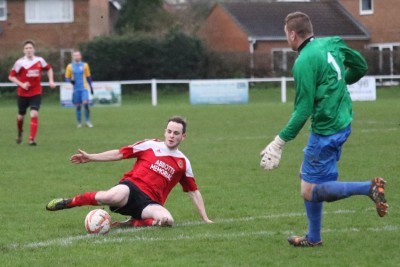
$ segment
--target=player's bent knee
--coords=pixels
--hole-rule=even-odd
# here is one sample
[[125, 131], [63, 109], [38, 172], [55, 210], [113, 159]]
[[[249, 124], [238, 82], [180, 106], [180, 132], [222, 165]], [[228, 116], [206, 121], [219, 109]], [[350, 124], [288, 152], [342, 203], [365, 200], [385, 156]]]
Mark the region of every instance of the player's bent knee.
[[302, 198], [308, 201], [312, 201], [312, 191], [313, 187], [308, 188], [310, 187], [304, 188], [302, 186], [301, 190], [301, 194]]
[[312, 197], [310, 193], [306, 192], [301, 191], [303, 192], [301, 192], [301, 197], [306, 200], [309, 201], [313, 200], [312, 199]]
[[38, 117], [38, 110], [33, 108], [31, 108], [30, 115], [31, 118]]
[[155, 225], [162, 226], [171, 226], [174, 224], [174, 220], [171, 214], [167, 209], [160, 205], [156, 204], [150, 204], [143, 210], [142, 214], [142, 218], [144, 219], [149, 218], [153, 218], [155, 222]]

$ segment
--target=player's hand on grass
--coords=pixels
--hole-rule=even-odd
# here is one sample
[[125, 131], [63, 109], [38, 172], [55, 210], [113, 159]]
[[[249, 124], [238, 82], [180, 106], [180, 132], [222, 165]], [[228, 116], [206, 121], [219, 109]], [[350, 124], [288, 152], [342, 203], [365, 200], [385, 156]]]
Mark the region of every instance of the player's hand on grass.
[[207, 218], [202, 220], [205, 222], [211, 224], [214, 222]]
[[86, 163], [91, 161], [90, 159], [90, 155], [84, 151], [79, 149], [78, 152], [80, 152], [71, 156], [70, 161], [75, 164], [77, 164]]
[[280, 160], [283, 148], [286, 142], [282, 140], [279, 136], [279, 135], [275, 137], [275, 138], [271, 143], [267, 145], [265, 149], [260, 153], [261, 159], [260, 166], [265, 170], [271, 170], [277, 168], [279, 165]]

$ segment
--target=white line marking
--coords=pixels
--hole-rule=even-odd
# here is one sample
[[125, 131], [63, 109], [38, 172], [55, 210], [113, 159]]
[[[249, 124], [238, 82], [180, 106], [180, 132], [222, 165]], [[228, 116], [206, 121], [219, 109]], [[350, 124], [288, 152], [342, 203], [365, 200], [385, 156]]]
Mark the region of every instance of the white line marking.
[[362, 133], [375, 132], [384, 132], [395, 131], [399, 131], [400, 129], [400, 127], [396, 128], [390, 128], [374, 129], [362, 129], [361, 131]]
[[[157, 228], [146, 227], [142, 228], [138, 228], [116, 229], [112, 230], [108, 235], [82, 235], [37, 242], [27, 243], [16, 243], [3, 246], [4, 249], [17, 250], [41, 248], [55, 246], [69, 246], [78, 241], [88, 239], [94, 239], [93, 243], [101, 244], [106, 243], [137, 242], [169, 241], [190, 240], [216, 239], [219, 238], [231, 239], [243, 237], [260, 236], [285, 235], [290, 235], [291, 231], [288, 230], [284, 231], [267, 231], [245, 232], [234, 232], [221, 234], [215, 233], [210, 233], [194, 235], [181, 235], [169, 238], [167, 237], [147, 237], [142, 234], [118, 236], [117, 235], [129, 233], [138, 233], [144, 231], [151, 231]], [[217, 219], [213, 222], [219, 224], [254, 221], [254, 220], [287, 218], [294, 217], [306, 217], [305, 213], [284, 213], [282, 214], [274, 214], [257, 216], [221, 219]], [[366, 231], [375, 232], [381, 231], [390, 232], [398, 232], [400, 228], [399, 226], [389, 225], [378, 228], [372, 228], [362, 229], [354, 228], [332, 229], [323, 229], [322, 233], [345, 233]], [[189, 221], [175, 224], [175, 227], [181, 227], [197, 225], [203, 225], [205, 222], [197, 221]], [[338, 210], [331, 212], [324, 212], [324, 214], [345, 214], [354, 213], [357, 211], [351, 210]]]
[[[198, 240], [222, 239], [234, 239], [239, 238], [257, 236], [255, 237], [264, 236], [268, 236], [281, 235], [288, 236], [293, 232], [289, 231], [259, 231], [255, 232], [237, 232], [221, 234], [217, 234], [213, 233], [209, 234], [181, 235], [174, 237], [169, 238], [159, 237], [132, 236], [113, 237], [95, 240], [94, 243], [98, 244], [113, 243], [128, 243], [164, 241]], [[385, 226], [381, 228], [370, 228], [364, 229], [354, 228], [332, 229], [328, 229], [322, 230], [322, 233], [344, 233], [372, 231], [373, 232], [397, 232], [400, 230], [399, 226], [389, 225], [391, 226]]]
[[274, 136], [243, 136], [239, 137], [217, 137], [212, 140], [217, 141], [225, 141], [227, 140], [232, 141], [249, 140], [269, 140], [269, 138], [274, 138]]

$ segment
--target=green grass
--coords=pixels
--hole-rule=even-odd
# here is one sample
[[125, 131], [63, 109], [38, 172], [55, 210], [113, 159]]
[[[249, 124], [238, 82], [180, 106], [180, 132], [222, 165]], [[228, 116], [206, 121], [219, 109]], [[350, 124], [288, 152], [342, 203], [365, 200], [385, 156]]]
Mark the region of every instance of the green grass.
[[[390, 214], [383, 219], [377, 216], [372, 203], [367, 197], [356, 197], [333, 203], [325, 204], [323, 224], [324, 247], [309, 249], [297, 249], [288, 246], [286, 239], [289, 234], [304, 234], [307, 225], [297, 175], [308, 133], [307, 127], [285, 147], [280, 168], [269, 173], [259, 169], [259, 153], [289, 119], [293, 104], [280, 104], [279, 89], [252, 89], [248, 105], [213, 105], [191, 106], [186, 92], [160, 93], [159, 106], [152, 108], [149, 95], [145, 93], [126, 96], [120, 108], [92, 108], [93, 129], [76, 129], [73, 109], [60, 108], [54, 95], [44, 99], [41, 111], [37, 147], [29, 147], [25, 142], [19, 146], [14, 143], [16, 107], [12, 98], [0, 98], [0, 219], [0, 248], [1, 266], [399, 266], [399, 235], [400, 225], [399, 194], [400, 88], [379, 89], [377, 102], [354, 102], [355, 118], [352, 135], [345, 145], [340, 163], [340, 180], [362, 181], [379, 175], [387, 179], [387, 196], [390, 207]], [[180, 148], [190, 159], [210, 217], [215, 223], [211, 225], [202, 224], [190, 200], [178, 187], [173, 190], [166, 204], [177, 224], [172, 228], [147, 228], [112, 231], [106, 236], [87, 236], [83, 224], [84, 216], [93, 208], [85, 207], [57, 212], [45, 212], [45, 203], [56, 197], [70, 197], [85, 191], [106, 189], [114, 185], [125, 171], [129, 171], [134, 161], [129, 160], [111, 163], [96, 163], [76, 166], [69, 163], [69, 158], [79, 147], [93, 153], [119, 147], [146, 138], [162, 138], [165, 120], [173, 114], [183, 114], [189, 120], [188, 137]], [[121, 215], [112, 214], [113, 220], [124, 219]], [[293, 92], [289, 92], [289, 100], [293, 99]], [[28, 124], [26, 120], [25, 129], [27, 138]]]

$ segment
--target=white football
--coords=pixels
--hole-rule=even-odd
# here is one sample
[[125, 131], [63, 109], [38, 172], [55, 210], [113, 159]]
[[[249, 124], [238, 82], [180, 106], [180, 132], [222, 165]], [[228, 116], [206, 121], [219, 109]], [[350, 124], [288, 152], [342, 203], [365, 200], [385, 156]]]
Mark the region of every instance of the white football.
[[87, 215], [85, 219], [85, 227], [88, 233], [93, 234], [105, 234], [109, 232], [111, 224], [111, 217], [105, 210], [101, 209], [96, 209], [91, 211], [87, 214]]

